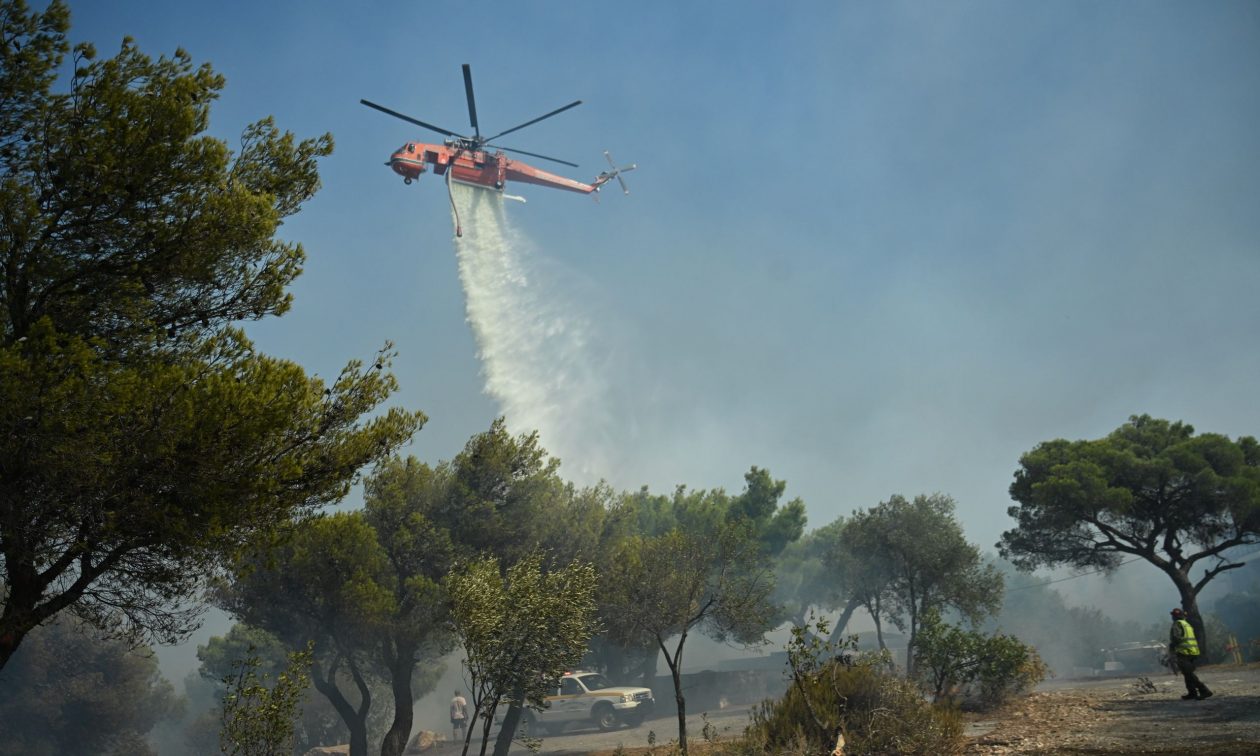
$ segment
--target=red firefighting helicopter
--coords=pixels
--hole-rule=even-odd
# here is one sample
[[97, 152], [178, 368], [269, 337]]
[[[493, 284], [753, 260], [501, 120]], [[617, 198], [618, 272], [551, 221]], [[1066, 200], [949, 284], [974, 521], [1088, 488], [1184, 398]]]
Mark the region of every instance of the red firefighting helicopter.
[[[364, 99], [360, 102], [369, 107], [448, 137], [441, 145], [409, 141], [393, 153], [386, 164], [396, 173], [402, 176], [405, 184], [410, 184], [432, 166], [433, 173], [445, 177], [448, 184], [453, 181], [503, 192], [508, 181], [534, 184], [584, 194], [595, 194], [608, 180], [617, 179], [624, 193], [630, 193], [621, 174], [635, 169], [637, 165], [632, 164], [618, 168], [606, 150], [604, 154], [610, 165], [610, 170], [602, 172], [589, 184], [547, 172], [518, 160], [509, 159], [504, 153], [511, 152], [577, 167], [575, 163], [531, 152], [490, 144], [494, 140], [580, 105], [579, 100], [489, 137], [480, 134], [469, 64], [462, 65], [470, 122], [475, 134], [467, 136], [421, 121]], [[522, 197], [504, 194], [508, 198], [524, 202]], [[456, 209], [457, 235], [461, 233]], [[493, 154], [485, 148], [495, 148]], [[455, 204], [452, 195], [451, 203], [454, 210]]]

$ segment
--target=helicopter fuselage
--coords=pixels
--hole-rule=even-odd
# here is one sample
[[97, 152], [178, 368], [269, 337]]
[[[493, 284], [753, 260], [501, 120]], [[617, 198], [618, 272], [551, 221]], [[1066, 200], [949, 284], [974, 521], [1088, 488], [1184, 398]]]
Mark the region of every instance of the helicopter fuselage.
[[610, 178], [602, 175], [592, 184], [587, 184], [542, 170], [521, 161], [509, 159], [502, 151], [491, 152], [469, 148], [459, 144], [433, 144], [409, 141], [392, 154], [387, 165], [409, 183], [428, 170], [457, 182], [502, 191], [509, 181], [538, 185], [583, 194], [591, 194]]

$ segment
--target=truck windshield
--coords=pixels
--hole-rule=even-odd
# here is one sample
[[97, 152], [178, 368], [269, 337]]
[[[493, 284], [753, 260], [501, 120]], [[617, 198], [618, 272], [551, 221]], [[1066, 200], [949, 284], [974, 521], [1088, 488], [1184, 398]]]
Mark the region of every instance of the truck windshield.
[[590, 674], [581, 676], [580, 680], [586, 688], [590, 691], [605, 689], [612, 686], [602, 674]]

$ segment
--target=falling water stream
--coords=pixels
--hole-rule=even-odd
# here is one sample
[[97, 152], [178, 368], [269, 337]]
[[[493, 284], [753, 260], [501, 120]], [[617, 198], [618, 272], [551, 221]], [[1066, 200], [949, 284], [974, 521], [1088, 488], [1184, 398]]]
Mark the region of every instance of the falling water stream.
[[539, 432], [541, 443], [552, 455], [563, 459], [566, 478], [593, 483], [605, 468], [607, 420], [606, 385], [595, 365], [597, 349], [592, 342], [591, 325], [568, 299], [555, 276], [551, 276], [527, 238], [508, 223], [502, 197], [498, 192], [452, 183], [452, 197], [462, 235], [455, 239], [459, 273], [466, 297], [466, 313], [478, 346], [485, 391], [498, 401], [509, 428], [515, 433]]

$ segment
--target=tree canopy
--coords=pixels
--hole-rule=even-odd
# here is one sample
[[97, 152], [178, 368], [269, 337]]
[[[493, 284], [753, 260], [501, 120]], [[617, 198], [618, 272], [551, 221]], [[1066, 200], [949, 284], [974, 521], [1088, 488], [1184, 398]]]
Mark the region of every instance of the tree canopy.
[[[331, 152], [331, 137], [298, 140], [266, 119], [245, 128], [238, 149], [203, 134], [223, 79], [182, 51], [153, 61], [126, 38], [114, 58], [98, 59], [91, 45], [78, 45], [67, 69], [69, 12], [59, 0], [34, 13], [20, 0], [0, 0], [0, 223], [0, 552], [0, 578], [8, 587], [0, 620], [0, 668], [31, 629], [66, 609], [101, 627], [169, 643], [196, 627], [198, 591], [229, 555], [249, 539], [343, 497], [360, 469], [404, 443], [424, 422], [421, 414], [379, 407], [395, 388], [388, 345], [369, 365], [352, 361], [331, 384], [307, 375], [298, 365], [258, 354], [234, 322], [284, 313], [304, 256], [301, 246], [275, 238], [279, 228], [319, 187], [316, 162]], [[53, 90], [61, 70], [69, 71], [64, 91]]]
[[1141, 558], [1164, 572], [1176, 587], [1182, 605], [1200, 636], [1205, 633], [1197, 602], [1198, 593], [1220, 573], [1243, 566], [1229, 558], [1231, 548], [1260, 542], [1260, 443], [1247, 435], [1234, 440], [1217, 433], [1196, 434], [1191, 425], [1140, 415], [1101, 439], [1071, 441], [1060, 439], [1044, 442], [1022, 456], [1009, 492], [1017, 504], [1008, 510], [1018, 525], [1004, 533], [998, 547], [1003, 555], [1024, 569], [1061, 565], [1113, 569], [1127, 557]]
[[[223, 723], [223, 706], [229, 680], [241, 673], [240, 663], [256, 658], [257, 664], [249, 663], [255, 675], [274, 678], [286, 668], [291, 651], [274, 634], [236, 622], [223, 636], [214, 636], [197, 648], [199, 682], [212, 692], [214, 703], [187, 725], [183, 737], [188, 751], [198, 753], [212, 751], [218, 746]], [[346, 742], [348, 733], [342, 721], [325, 697], [308, 695], [302, 703], [300, 719], [297, 723], [296, 750], [303, 752], [317, 746]]]
[[[562, 673], [576, 665], [585, 653], [590, 638], [598, 628], [595, 610], [596, 573], [593, 565], [576, 563], [546, 572], [541, 554], [535, 551], [501, 571], [498, 559], [489, 556], [476, 561], [448, 577], [447, 586], [452, 598], [454, 627], [465, 654], [465, 667], [472, 685], [474, 710], [473, 725], [480, 719], [482, 726], [482, 755], [490, 740], [490, 730], [498, 705], [513, 701], [539, 707]], [[512, 731], [517, 723], [505, 720], [503, 730]], [[469, 729], [463, 748], [466, 754], [472, 733]]]
[[[366, 756], [368, 745], [367, 725], [373, 699], [369, 679], [380, 631], [389, 622], [393, 601], [390, 589], [378, 578], [388, 572], [387, 558], [361, 512], [341, 512], [298, 524], [284, 541], [258, 550], [240, 567], [235, 581], [220, 597], [225, 608], [246, 623], [274, 634], [291, 650], [303, 648], [310, 641], [316, 642], [310, 672], [315, 688], [328, 699], [349, 730], [352, 756]], [[348, 672], [354, 686], [347, 696], [340, 683], [342, 669]]]
[[509, 564], [535, 549], [548, 523], [542, 513], [564, 489], [557, 473], [560, 461], [551, 457], [539, 442], [537, 432], [513, 436], [507, 431], [505, 419], [500, 417], [493, 422], [489, 430], [474, 435], [450, 463], [447, 488], [431, 516], [450, 531], [452, 539], [468, 554], [496, 554]]
[[831, 634], [832, 640], [838, 640], [858, 604], [846, 589], [844, 579], [829, 561], [830, 557], [838, 552], [837, 541], [847, 521], [842, 517], [830, 523], [805, 534], [798, 540], [788, 545], [776, 560], [775, 589], [774, 600], [782, 609], [783, 616], [794, 626], [805, 628], [807, 632], [812, 632], [810, 617], [816, 607], [826, 611], [842, 610]]
[[116, 756], [139, 756], [153, 753], [145, 738], [157, 722], [178, 715], [179, 703], [170, 684], [160, 676], [156, 659], [149, 648], [135, 649], [118, 640], [106, 638], [70, 616], [51, 621], [32, 633], [8, 666], [0, 674], [0, 754], [7, 756], [31, 756], [68, 753], [89, 753]]
[[713, 638], [749, 644], [758, 642], [772, 626], [778, 610], [770, 600], [775, 585], [769, 560], [747, 522], [721, 523], [710, 529], [686, 530], [675, 528], [658, 536], [638, 536], [628, 539], [619, 550], [610, 570], [600, 576], [603, 609], [611, 638], [623, 646], [638, 647], [651, 642], [663, 653], [673, 678], [678, 713], [679, 743], [683, 754], [687, 753], [686, 705], [681, 682], [682, 657], [689, 634], [697, 629]]
[[76, 45], [65, 90], [54, 91], [68, 45], [69, 11], [61, 0], [53, 0], [43, 12], [30, 13], [24, 0], [0, 2], [0, 125], [0, 212], [6, 231], [0, 243], [0, 255], [7, 273], [0, 295], [0, 343], [11, 345], [47, 317], [56, 331], [101, 339], [115, 350], [143, 347], [156, 335], [205, 334], [231, 322], [285, 312], [291, 300], [285, 289], [300, 271], [304, 255], [301, 246], [273, 238], [283, 218], [293, 214], [320, 186], [315, 160], [332, 152], [330, 135], [300, 141], [278, 130], [269, 117], [245, 128], [235, 154], [222, 141], [203, 134], [224, 80], [207, 63], [197, 66], [183, 49], [153, 61], [127, 37], [114, 57], [98, 60], [92, 44]]
[[825, 556], [828, 568], [849, 598], [865, 607], [872, 615], [883, 648], [882, 621], [889, 620], [900, 629], [909, 631], [907, 673], [914, 672], [914, 641], [925, 612], [951, 610], [958, 612], [974, 622], [999, 609], [1004, 578], [993, 566], [983, 563], [978, 548], [967, 541], [954, 514], [955, 504], [947, 494], [918, 495], [911, 501], [897, 494], [869, 510], [860, 510], [841, 525], [832, 551]]
[[406, 461], [392, 459], [380, 464], [366, 483], [364, 518], [373, 531], [385, 559], [385, 567], [374, 579], [391, 595], [384, 614], [378, 622], [375, 638], [379, 661], [393, 696], [394, 719], [384, 737], [381, 756], [399, 756], [404, 750], [413, 725], [413, 673], [420, 660], [434, 660], [454, 646], [449, 621], [449, 599], [440, 583], [451, 569], [454, 549], [448, 532], [430, 519], [446, 489], [444, 474], [408, 457]]

